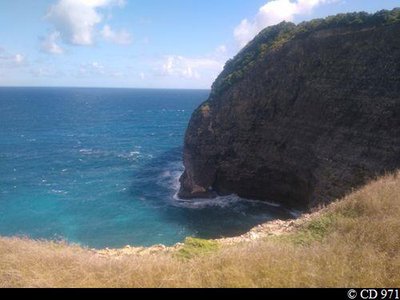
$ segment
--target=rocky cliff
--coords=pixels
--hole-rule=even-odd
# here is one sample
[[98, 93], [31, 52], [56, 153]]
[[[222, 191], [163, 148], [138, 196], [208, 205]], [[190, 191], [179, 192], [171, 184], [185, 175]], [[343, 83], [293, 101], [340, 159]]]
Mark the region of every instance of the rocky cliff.
[[180, 198], [208, 197], [234, 193], [246, 198], [274, 201], [296, 208], [308, 208], [340, 197], [378, 175], [400, 168], [400, 8], [390, 11], [382, 11], [372, 15], [365, 13], [344, 14], [300, 24], [284, 23], [265, 29], [234, 58], [227, 63], [224, 70], [215, 82], [209, 99], [194, 112], [185, 136], [184, 157], [185, 171], [181, 178]]

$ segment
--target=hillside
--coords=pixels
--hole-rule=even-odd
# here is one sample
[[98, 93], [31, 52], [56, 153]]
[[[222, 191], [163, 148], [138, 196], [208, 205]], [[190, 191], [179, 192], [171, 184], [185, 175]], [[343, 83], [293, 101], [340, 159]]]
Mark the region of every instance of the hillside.
[[59, 243], [13, 238], [0, 238], [0, 287], [338, 287], [399, 286], [400, 249], [400, 173], [383, 177], [324, 209], [290, 232], [278, 235], [274, 234], [254, 241], [229, 244], [216, 241], [205, 241], [189, 239], [183, 247], [179, 247], [174, 251], [159, 251], [142, 255], [137, 254], [113, 256], [102, 255], [97, 251]]
[[194, 112], [186, 133], [184, 153], [185, 172], [181, 179], [182, 187], [179, 195], [183, 198], [199, 198], [233, 193], [245, 198], [278, 202], [290, 207], [305, 209], [329, 202], [340, 197], [376, 177], [400, 168], [400, 9], [373, 14], [361, 13], [344, 14], [294, 25], [286, 22], [265, 29], [232, 60], [228, 61], [224, 70], [214, 83], [210, 98]]

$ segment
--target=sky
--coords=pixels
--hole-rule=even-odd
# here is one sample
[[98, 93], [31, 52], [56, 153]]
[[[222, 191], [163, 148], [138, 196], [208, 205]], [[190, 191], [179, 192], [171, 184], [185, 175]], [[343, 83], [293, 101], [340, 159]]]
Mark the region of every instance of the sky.
[[362, 11], [373, 12], [379, 10], [400, 7], [400, 0], [133, 0], [0, 0], [0, 86], [47, 86], [103, 87], [150, 88], [181, 88], [208, 89], [221, 71], [226, 61], [233, 56], [262, 29], [285, 20], [294, 23], [344, 12]]

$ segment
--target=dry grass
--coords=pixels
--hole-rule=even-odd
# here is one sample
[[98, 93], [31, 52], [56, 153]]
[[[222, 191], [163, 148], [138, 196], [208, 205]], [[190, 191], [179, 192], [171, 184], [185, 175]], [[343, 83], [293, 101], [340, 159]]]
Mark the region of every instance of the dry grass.
[[377, 286], [381, 287], [400, 286], [400, 174], [384, 177], [325, 209], [319, 217], [303, 227], [300, 231], [280, 238], [274, 237], [259, 241], [232, 246], [220, 247], [204, 254], [194, 255], [189, 259], [177, 255], [164, 253], [142, 257], [134, 256], [116, 258], [104, 258], [82, 248], [61, 244], [10, 238], [0, 238], [0, 287], [7, 287], [354, 287]]

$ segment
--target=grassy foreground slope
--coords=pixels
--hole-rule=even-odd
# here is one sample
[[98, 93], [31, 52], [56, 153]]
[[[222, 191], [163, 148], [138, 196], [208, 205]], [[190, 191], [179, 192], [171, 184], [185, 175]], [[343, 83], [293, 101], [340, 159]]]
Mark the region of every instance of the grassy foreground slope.
[[143, 256], [124, 256], [117, 258], [102, 257], [89, 250], [74, 246], [13, 238], [0, 238], [0, 287], [7, 287], [313, 287], [400, 286], [400, 173], [384, 177], [324, 209], [296, 232], [280, 236], [272, 236], [263, 240], [229, 246], [209, 247], [208, 251], [201, 251], [203, 246], [207, 250], [207, 242], [197, 244], [192, 241], [190, 247], [186, 247], [184, 253], [161, 253]]

